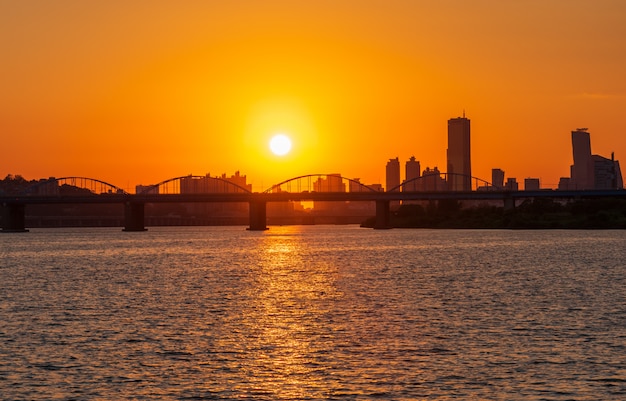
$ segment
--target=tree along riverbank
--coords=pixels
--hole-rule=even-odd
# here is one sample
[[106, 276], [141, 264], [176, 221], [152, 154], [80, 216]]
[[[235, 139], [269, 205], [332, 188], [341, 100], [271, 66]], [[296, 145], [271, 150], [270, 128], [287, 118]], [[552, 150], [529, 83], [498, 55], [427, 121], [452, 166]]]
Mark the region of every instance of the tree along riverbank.
[[[510, 210], [490, 205], [484, 205], [464, 208], [461, 201], [440, 201], [423, 204], [413, 204], [403, 205], [390, 215], [390, 227], [397, 228], [457, 228], [480, 229], [626, 229], [626, 199], [595, 199], [577, 200], [565, 203], [543, 198], [532, 200], [527, 200]], [[371, 217], [362, 223], [362, 227], [374, 227], [375, 218]]]

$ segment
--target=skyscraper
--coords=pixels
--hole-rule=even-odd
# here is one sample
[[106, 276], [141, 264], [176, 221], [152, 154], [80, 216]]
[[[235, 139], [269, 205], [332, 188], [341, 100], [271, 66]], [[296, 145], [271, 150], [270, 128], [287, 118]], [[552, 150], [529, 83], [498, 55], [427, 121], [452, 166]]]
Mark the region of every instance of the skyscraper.
[[586, 128], [579, 128], [572, 132], [572, 141], [573, 157], [574, 163], [571, 169], [571, 180], [570, 184], [572, 188], [577, 190], [594, 189], [594, 164], [591, 151], [590, 140], [590, 135]]
[[[400, 180], [400, 165], [398, 157], [389, 160], [386, 165], [386, 191], [389, 191], [394, 188], [399, 186], [401, 181]], [[399, 189], [395, 190], [399, 192]]]
[[454, 191], [472, 191], [471, 180], [471, 163], [470, 140], [470, 120], [464, 117], [453, 118], [448, 121], [448, 142], [447, 157], [448, 189]]
[[420, 186], [420, 181], [416, 179], [420, 177], [421, 171], [420, 166], [420, 162], [416, 160], [414, 156], [410, 156], [412, 157], [405, 164], [405, 180], [406, 184], [404, 186], [403, 191], [415, 191], [419, 190]]

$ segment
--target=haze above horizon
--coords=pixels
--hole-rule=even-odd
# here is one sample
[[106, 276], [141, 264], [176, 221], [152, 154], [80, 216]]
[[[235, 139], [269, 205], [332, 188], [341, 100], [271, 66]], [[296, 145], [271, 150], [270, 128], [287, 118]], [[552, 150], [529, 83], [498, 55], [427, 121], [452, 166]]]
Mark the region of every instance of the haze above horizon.
[[[295, 176], [314, 173], [338, 173], [370, 183], [384, 183], [384, 163], [393, 156], [405, 160], [413, 155], [425, 166], [446, 168], [447, 120], [466, 112], [472, 123], [472, 172], [476, 177], [489, 177], [493, 168], [501, 168], [512, 178], [539, 177], [545, 186], [555, 186], [560, 176], [568, 176], [572, 158], [570, 131], [580, 127], [589, 127], [593, 152], [626, 161], [626, 120], [622, 116], [626, 106], [626, 2], [569, 0], [512, 2], [472, 1], [327, 1], [315, 2], [265, 1], [199, 2], [135, 1], [131, 2], [31, 1], [16, 2], [0, 0], [0, 132], [3, 152], [0, 175], [18, 174], [28, 178], [82, 175], [133, 187], [187, 174], [245, 173], [257, 189]], [[278, 157], [266, 145], [277, 132], [288, 132], [293, 146], [288, 154]]]

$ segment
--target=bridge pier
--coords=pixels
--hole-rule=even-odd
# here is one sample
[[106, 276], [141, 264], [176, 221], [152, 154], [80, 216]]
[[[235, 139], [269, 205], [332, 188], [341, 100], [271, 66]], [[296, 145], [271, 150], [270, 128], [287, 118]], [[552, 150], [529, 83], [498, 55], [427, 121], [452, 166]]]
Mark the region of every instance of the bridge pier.
[[25, 205], [23, 204], [4, 203], [2, 206], [2, 232], [28, 232], [29, 230], [25, 228]]
[[250, 201], [249, 204], [249, 226], [248, 230], [253, 231], [263, 231], [268, 229], [266, 225], [266, 201]]
[[510, 196], [506, 196], [504, 199], [504, 210], [505, 212], [514, 211], [515, 209], [515, 200], [514, 198]]
[[390, 201], [384, 200], [376, 200], [376, 217], [375, 222], [374, 229], [387, 229], [391, 228], [389, 223], [390, 219]]
[[122, 230], [129, 232], [148, 231], [144, 226], [145, 222], [145, 216], [144, 214], [145, 204], [140, 202], [125, 202], [125, 228]]

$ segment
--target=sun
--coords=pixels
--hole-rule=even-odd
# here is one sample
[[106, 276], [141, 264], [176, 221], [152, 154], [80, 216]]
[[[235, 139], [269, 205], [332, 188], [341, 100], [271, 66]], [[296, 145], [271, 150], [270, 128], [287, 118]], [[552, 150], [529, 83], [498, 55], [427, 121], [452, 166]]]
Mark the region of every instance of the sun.
[[269, 143], [270, 150], [277, 156], [282, 156], [287, 154], [291, 149], [292, 144], [290, 139], [287, 135], [281, 134], [277, 134], [272, 137]]

